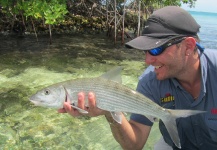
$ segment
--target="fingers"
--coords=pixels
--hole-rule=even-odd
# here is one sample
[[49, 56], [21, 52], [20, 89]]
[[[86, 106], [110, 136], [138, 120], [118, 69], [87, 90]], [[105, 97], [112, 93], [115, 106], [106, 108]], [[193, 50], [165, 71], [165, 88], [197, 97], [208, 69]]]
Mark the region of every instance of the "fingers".
[[93, 92], [89, 92], [88, 95], [88, 103], [89, 109], [94, 109], [92, 108], [96, 107], [96, 101], [95, 94]]
[[78, 95], [78, 102], [77, 106], [82, 109], [85, 110], [85, 93], [81, 92], [79, 92]]
[[77, 107], [88, 112], [88, 114], [84, 114], [80, 111], [74, 108], [72, 108], [70, 102], [64, 102], [63, 108], [59, 109], [58, 112], [61, 113], [67, 113], [75, 117], [87, 115], [93, 117], [93, 116], [97, 116], [101, 115], [103, 111], [101, 109], [97, 108], [96, 101], [96, 97], [94, 93], [93, 92], [89, 92], [87, 96], [88, 98], [88, 107], [86, 106], [87, 104], [85, 104], [85, 93], [83, 92], [79, 92], [78, 94], [78, 98]]
[[[63, 107], [64, 108], [58, 109], [58, 113], [67, 113], [71, 115], [72, 116], [76, 117], [81, 116], [81, 115], [78, 110], [71, 107], [71, 103], [70, 100], [66, 102], [64, 102]], [[77, 107], [82, 108], [80, 109], [84, 109], [84, 105], [85, 103], [84, 98], [85, 100], [85, 94], [81, 92], [79, 93], [78, 94], [78, 100]]]
[[80, 116], [80, 113], [76, 110], [72, 108], [70, 103], [68, 102], [64, 102], [63, 107], [64, 108], [58, 109], [59, 114], [60, 113], [67, 113], [75, 117]]
[[96, 101], [96, 97], [94, 93], [93, 92], [89, 92], [88, 95], [88, 101], [89, 109], [88, 107], [89, 116], [93, 116], [91, 117], [102, 115], [106, 112], [102, 110], [97, 107]]
[[58, 113], [67, 113], [65, 109], [63, 108], [59, 109], [58, 108]]

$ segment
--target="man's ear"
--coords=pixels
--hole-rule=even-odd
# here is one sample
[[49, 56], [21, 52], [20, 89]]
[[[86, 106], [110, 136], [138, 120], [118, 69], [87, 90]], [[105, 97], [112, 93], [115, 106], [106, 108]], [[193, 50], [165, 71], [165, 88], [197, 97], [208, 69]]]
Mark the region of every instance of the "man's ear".
[[195, 49], [196, 45], [196, 40], [192, 37], [188, 37], [185, 39], [186, 49], [186, 54], [187, 56], [193, 53]]

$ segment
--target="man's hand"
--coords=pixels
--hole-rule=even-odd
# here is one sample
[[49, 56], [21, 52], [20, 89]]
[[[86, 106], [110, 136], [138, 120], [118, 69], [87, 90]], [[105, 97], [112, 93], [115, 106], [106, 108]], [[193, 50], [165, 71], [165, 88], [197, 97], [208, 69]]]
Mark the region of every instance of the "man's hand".
[[[77, 105], [79, 106], [76, 106], [88, 112], [88, 114], [84, 114], [91, 117], [107, 114], [106, 113], [106, 111], [102, 110], [98, 108], [97, 109], [96, 102], [96, 98], [94, 93], [93, 92], [89, 92], [88, 95], [88, 106], [89, 107], [85, 106], [85, 93], [82, 92], [78, 93], [78, 101]], [[70, 102], [64, 102], [63, 108], [59, 109], [58, 112], [61, 113], [67, 113], [74, 117], [82, 116], [85, 115], [81, 113], [76, 109], [72, 108]]]

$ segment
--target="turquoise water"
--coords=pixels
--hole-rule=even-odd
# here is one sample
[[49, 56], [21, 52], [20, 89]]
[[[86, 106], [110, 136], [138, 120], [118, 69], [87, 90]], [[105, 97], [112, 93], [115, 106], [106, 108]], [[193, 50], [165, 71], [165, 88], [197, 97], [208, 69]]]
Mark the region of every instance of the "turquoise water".
[[217, 17], [217, 13], [202, 12], [190, 11], [189, 11], [196, 20], [201, 27], [200, 30], [199, 36], [201, 40], [201, 43], [204, 47], [213, 49], [217, 49]]

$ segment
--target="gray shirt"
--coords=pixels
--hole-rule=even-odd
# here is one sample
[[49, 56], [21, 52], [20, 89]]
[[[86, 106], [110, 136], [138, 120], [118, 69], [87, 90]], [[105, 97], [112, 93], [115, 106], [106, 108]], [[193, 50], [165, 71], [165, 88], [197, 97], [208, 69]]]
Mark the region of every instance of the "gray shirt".
[[[184, 109], [201, 110], [205, 110], [207, 113], [192, 116], [185, 118], [177, 118], [177, 125], [182, 147], [182, 149], [188, 150], [189, 149], [200, 149], [198, 150], [208, 149], [210, 150], [217, 149], [217, 50], [211, 50], [207, 49], [202, 53], [199, 52], [200, 56], [200, 61], [202, 78], [201, 89], [199, 97], [195, 100], [179, 83], [175, 78], [163, 80], [157, 80], [156, 75], [152, 66], [149, 67], [141, 76], [137, 87], [137, 91], [143, 94], [161, 106], [165, 108], [172, 109]], [[137, 122], [150, 126], [152, 126], [153, 123], [143, 115], [136, 114], [132, 114], [131, 119]], [[163, 123], [160, 120], [159, 127], [164, 139], [167, 143], [175, 148], [165, 127]]]

